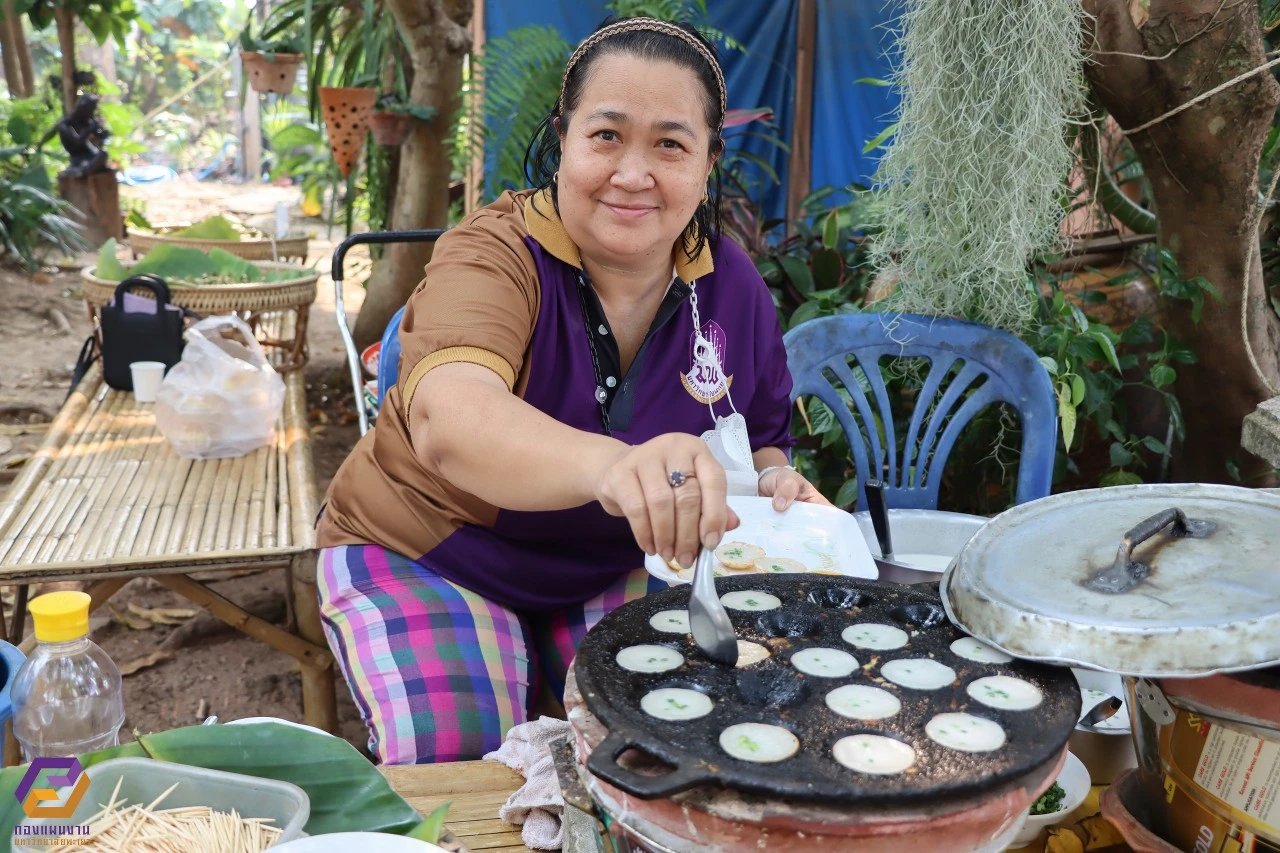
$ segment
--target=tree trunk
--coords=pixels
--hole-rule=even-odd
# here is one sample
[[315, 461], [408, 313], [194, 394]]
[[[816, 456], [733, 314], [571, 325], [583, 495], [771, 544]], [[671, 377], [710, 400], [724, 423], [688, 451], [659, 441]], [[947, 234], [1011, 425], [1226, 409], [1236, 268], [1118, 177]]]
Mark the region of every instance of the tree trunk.
[[[1266, 299], [1258, 246], [1248, 228], [1258, 204], [1260, 154], [1280, 98], [1280, 85], [1264, 71], [1148, 129], [1129, 134], [1153, 188], [1161, 243], [1175, 253], [1185, 278], [1202, 276], [1214, 285], [1222, 299], [1207, 298], [1200, 323], [1193, 323], [1189, 305], [1181, 300], [1165, 306], [1166, 326], [1198, 354], [1198, 365], [1179, 365], [1176, 389], [1187, 423], [1186, 445], [1174, 457], [1173, 476], [1184, 481], [1228, 482], [1227, 460], [1237, 459], [1245, 476], [1265, 472], [1266, 467], [1240, 449], [1242, 420], [1269, 396], [1267, 384], [1248, 363], [1248, 344], [1271, 384], [1280, 386], [1280, 323]], [[1123, 128], [1135, 128], [1267, 61], [1256, 2], [1222, 3], [1218, 0], [1150, 0], [1148, 20], [1137, 26], [1125, 0], [1084, 0], [1085, 10], [1095, 17], [1089, 44], [1099, 52], [1085, 69], [1094, 91]], [[1241, 336], [1241, 313], [1247, 299], [1249, 344]], [[1118, 54], [1162, 57], [1159, 61]], [[1245, 286], [1245, 263], [1253, 264]]]
[[13, 36], [13, 41], [18, 60], [19, 66], [24, 82], [23, 97], [33, 97], [36, 93], [38, 82], [33, 71], [33, 63], [23, 24], [22, 16], [15, 14], [12, 20]]
[[31, 60], [22, 23], [22, 16], [15, 11], [14, 0], [4, 0], [0, 11], [4, 19], [0, 23], [0, 51], [3, 55], [3, 67], [11, 98], [30, 98], [34, 92], [34, 83]]
[[[400, 163], [392, 184], [412, 189], [394, 193], [386, 226], [390, 229], [441, 228], [447, 226], [451, 165], [448, 147], [450, 124], [459, 104], [463, 59], [471, 44], [467, 26], [473, 10], [473, 0], [386, 0], [386, 8], [391, 12], [410, 47], [413, 77], [409, 92], [410, 102], [436, 108], [436, 116], [430, 123], [416, 122], [411, 136], [400, 149]], [[367, 285], [367, 295], [353, 331], [358, 345], [362, 347], [380, 339], [388, 320], [404, 303], [420, 281], [431, 254], [431, 244], [394, 243], [387, 246], [382, 258], [375, 264]]]
[[63, 7], [57, 6], [54, 13], [61, 55], [62, 92], [65, 113], [69, 114], [76, 104], [77, 87], [75, 81], [76, 60], [75, 55], [75, 16], [73, 12]]
[[14, 44], [12, 24], [15, 17], [12, 0], [5, 0], [0, 13], [4, 18], [0, 22], [0, 61], [2, 61], [5, 80], [12, 98], [22, 98], [21, 90], [23, 82]]

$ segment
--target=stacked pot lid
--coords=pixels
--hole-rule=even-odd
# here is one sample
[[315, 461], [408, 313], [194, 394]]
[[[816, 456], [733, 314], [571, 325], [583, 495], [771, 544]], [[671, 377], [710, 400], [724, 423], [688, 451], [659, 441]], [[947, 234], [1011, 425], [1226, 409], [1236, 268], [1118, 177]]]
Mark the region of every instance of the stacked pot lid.
[[1280, 493], [1218, 485], [1181, 484], [1124, 486], [1059, 494], [1016, 507], [993, 519], [968, 542], [942, 580], [942, 597], [949, 618], [970, 634], [1018, 658], [1148, 677], [1197, 677], [1280, 665]]

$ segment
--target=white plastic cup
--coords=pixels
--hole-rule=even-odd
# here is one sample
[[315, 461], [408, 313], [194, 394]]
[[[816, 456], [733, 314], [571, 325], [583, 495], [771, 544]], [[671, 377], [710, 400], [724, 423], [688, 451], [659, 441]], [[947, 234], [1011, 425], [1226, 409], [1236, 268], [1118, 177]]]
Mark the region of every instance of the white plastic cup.
[[157, 394], [165, 374], [166, 366], [163, 362], [147, 361], [130, 363], [135, 401], [139, 403], [152, 403], [156, 401]]

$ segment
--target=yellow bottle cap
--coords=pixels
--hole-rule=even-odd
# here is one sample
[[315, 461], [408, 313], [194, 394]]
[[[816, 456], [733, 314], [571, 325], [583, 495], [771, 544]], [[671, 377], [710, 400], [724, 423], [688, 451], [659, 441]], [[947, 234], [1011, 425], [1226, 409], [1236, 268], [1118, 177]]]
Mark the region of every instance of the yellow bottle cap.
[[64, 642], [86, 637], [89, 632], [89, 611], [91, 598], [87, 593], [76, 591], [58, 591], [38, 596], [29, 602], [28, 609], [32, 617], [35, 636], [39, 642]]

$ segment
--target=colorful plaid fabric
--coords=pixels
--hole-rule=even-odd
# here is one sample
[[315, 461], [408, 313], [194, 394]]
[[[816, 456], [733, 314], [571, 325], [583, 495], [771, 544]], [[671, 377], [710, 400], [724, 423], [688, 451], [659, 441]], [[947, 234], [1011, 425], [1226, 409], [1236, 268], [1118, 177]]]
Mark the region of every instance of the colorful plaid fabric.
[[640, 569], [623, 576], [601, 595], [571, 608], [541, 613], [521, 613], [506, 609], [442, 578], [415, 561], [376, 545], [349, 545], [320, 551], [319, 593], [326, 634], [370, 733], [369, 749], [384, 764], [426, 763], [478, 759], [499, 746], [509, 728], [526, 721], [544, 678], [548, 689], [561, 697], [569, 663], [586, 632], [610, 610], [667, 585]]

